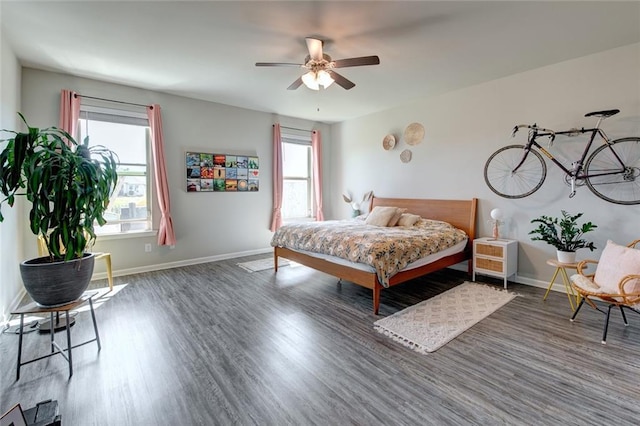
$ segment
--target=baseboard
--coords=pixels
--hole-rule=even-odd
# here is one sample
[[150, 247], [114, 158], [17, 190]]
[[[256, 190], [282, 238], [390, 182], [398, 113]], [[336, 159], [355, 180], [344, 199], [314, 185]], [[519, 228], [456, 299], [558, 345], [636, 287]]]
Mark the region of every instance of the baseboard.
[[[270, 253], [274, 252], [272, 247], [266, 248], [225, 254], [191, 259], [160, 264], [148, 265], [140, 267], [130, 268], [117, 270], [113, 270], [113, 276], [123, 276], [141, 273], [187, 266], [224, 260], [260, 254]], [[92, 280], [104, 279], [108, 278], [106, 272], [102, 272], [93, 274]]]
[[[516, 274], [510, 281], [522, 284], [540, 288], [547, 289], [549, 285], [549, 281], [543, 281], [521, 276]], [[551, 289], [553, 291], [564, 292], [566, 291], [563, 283], [558, 279], [553, 285]], [[455, 270], [466, 272], [468, 270], [466, 262], [458, 264], [448, 267]]]
[[10, 303], [7, 311], [3, 313], [0, 323], [0, 330], [4, 330], [8, 325], [11, 319], [10, 312], [17, 310], [20, 305], [20, 303], [27, 294], [24, 286], [22, 286], [15, 297]]

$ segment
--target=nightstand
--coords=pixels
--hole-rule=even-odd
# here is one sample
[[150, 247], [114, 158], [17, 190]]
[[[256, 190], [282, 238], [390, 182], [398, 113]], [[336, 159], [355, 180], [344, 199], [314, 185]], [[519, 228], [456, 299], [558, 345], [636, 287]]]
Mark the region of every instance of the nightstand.
[[473, 273], [472, 278], [474, 282], [476, 273], [503, 278], [504, 280], [504, 288], [507, 288], [507, 278], [517, 273], [517, 262], [518, 242], [515, 240], [484, 238], [478, 238], [473, 241]]

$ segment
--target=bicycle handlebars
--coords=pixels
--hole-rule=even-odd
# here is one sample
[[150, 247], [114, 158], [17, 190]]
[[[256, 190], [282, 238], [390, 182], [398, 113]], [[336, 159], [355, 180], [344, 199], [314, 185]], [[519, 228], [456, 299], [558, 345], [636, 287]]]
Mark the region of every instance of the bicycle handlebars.
[[527, 124], [522, 124], [515, 126], [512, 132], [512, 136], [513, 138], [520, 128], [528, 128], [532, 130], [534, 130], [538, 133], [548, 133], [554, 137], [555, 139], [555, 134], [556, 132], [552, 130], [539, 127], [535, 124], [531, 125]]

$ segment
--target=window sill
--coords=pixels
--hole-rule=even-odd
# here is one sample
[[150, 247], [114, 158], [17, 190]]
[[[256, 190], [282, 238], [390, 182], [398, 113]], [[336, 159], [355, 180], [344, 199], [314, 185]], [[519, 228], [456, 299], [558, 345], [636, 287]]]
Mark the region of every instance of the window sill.
[[314, 222], [316, 221], [314, 217], [310, 217], [306, 218], [295, 218], [283, 219], [283, 223], [299, 223]]
[[136, 238], [143, 238], [157, 236], [158, 230], [148, 230], [150, 231], [129, 232], [125, 233], [111, 234], [107, 234], [97, 235], [97, 240], [103, 241], [110, 240], [114, 240]]

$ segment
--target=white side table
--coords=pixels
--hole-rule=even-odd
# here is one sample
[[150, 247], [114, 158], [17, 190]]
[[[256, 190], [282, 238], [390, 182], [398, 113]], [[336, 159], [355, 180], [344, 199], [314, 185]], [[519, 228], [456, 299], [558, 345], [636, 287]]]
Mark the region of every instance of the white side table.
[[476, 273], [502, 278], [504, 279], [504, 288], [507, 289], [507, 278], [517, 273], [517, 265], [518, 243], [516, 240], [485, 238], [474, 239], [473, 244], [473, 271], [472, 278], [474, 282]]

